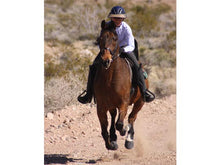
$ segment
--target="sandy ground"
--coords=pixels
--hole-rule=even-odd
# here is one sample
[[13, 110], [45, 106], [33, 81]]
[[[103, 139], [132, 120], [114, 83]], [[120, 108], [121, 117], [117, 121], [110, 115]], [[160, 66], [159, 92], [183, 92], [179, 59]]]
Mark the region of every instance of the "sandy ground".
[[[176, 164], [176, 95], [172, 95], [161, 99], [157, 99], [150, 103], [146, 103], [138, 114], [137, 119], [135, 123], [134, 148], [130, 150], [124, 148], [125, 136], [121, 137], [117, 131], [118, 141], [118, 150], [114, 151], [109, 151], [105, 148], [104, 141], [101, 136], [101, 132], [95, 106], [89, 105], [73, 105], [56, 112], [47, 114], [45, 118], [44, 133], [44, 148], [45, 156], [44, 154], [45, 163], [54, 165], [63, 164], [69, 165], [84, 164], [113, 165], [166, 165], [172, 165]], [[129, 106], [128, 115], [131, 110]], [[124, 123], [127, 124], [127, 118]]]

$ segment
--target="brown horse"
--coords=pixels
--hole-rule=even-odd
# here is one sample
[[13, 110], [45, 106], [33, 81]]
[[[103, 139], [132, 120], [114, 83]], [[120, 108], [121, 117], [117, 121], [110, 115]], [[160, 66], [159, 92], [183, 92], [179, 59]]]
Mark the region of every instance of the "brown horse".
[[[117, 137], [116, 133], [115, 128], [119, 131], [121, 136], [124, 136], [128, 130], [127, 137], [125, 143], [125, 148], [129, 149], [133, 148], [134, 142], [133, 143], [134, 135], [134, 121], [136, 120], [137, 114], [141, 109], [144, 104], [141, 94], [138, 87], [135, 88], [135, 92], [131, 95], [132, 81], [132, 74], [131, 69], [127, 62], [125, 58], [119, 57], [119, 49], [118, 40], [114, 25], [109, 23], [108, 24], [103, 20], [101, 24], [102, 30], [99, 39], [99, 43], [101, 59], [102, 63], [98, 66], [94, 81], [94, 95], [96, 99], [97, 107], [97, 112], [101, 127], [102, 131], [101, 133], [104, 140], [106, 148], [111, 150], [115, 150], [118, 148], [117, 141]], [[128, 126], [124, 127], [124, 118], [126, 117], [128, 106], [134, 104], [132, 111], [129, 115], [128, 120]], [[109, 111], [112, 117], [111, 119], [110, 136], [107, 129], [108, 127], [107, 112]], [[117, 108], [119, 113], [117, 122], [115, 124], [115, 120], [117, 113]], [[146, 84], [148, 88], [148, 81], [146, 79]]]

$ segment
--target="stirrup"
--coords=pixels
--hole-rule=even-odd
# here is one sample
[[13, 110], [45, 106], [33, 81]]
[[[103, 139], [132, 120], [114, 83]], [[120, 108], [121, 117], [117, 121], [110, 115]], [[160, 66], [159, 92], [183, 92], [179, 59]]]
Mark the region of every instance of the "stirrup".
[[78, 97], [78, 98], [82, 96], [83, 94], [87, 92], [87, 90], [84, 90]]
[[83, 93], [78, 96], [77, 99], [80, 103], [84, 104], [89, 103], [91, 103], [92, 98], [90, 95], [89, 96], [87, 92], [83, 97], [82, 95], [86, 92], [88, 91], [86, 90], [84, 91], [83, 92]]
[[148, 102], [150, 102], [154, 100], [155, 99], [155, 95], [150, 91], [147, 89], [146, 92], [148, 92], [152, 95], [147, 94], [150, 96], [154, 96], [152, 98], [148, 98], [148, 101], [146, 97], [145, 96], [145, 101]]

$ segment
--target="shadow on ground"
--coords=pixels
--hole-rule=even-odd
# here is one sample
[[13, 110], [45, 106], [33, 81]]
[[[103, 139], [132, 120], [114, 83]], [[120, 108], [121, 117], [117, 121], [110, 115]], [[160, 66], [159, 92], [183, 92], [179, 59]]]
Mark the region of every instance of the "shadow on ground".
[[98, 163], [96, 162], [101, 160], [97, 159], [99, 160], [89, 160], [81, 158], [78, 159], [74, 158], [68, 158], [69, 155], [65, 154], [45, 154], [44, 157], [44, 163], [45, 165], [54, 164], [65, 164], [69, 162], [82, 163], [93, 164]]

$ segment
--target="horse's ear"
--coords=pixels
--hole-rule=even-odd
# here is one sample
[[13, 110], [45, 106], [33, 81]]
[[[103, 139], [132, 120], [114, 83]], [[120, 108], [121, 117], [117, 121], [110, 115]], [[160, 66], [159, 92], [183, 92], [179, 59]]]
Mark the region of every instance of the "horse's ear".
[[101, 24], [101, 28], [104, 29], [105, 28], [105, 24], [106, 24], [105, 20], [102, 20]]
[[116, 29], [116, 25], [115, 24], [113, 21], [111, 21], [109, 27], [111, 29], [115, 30]]

